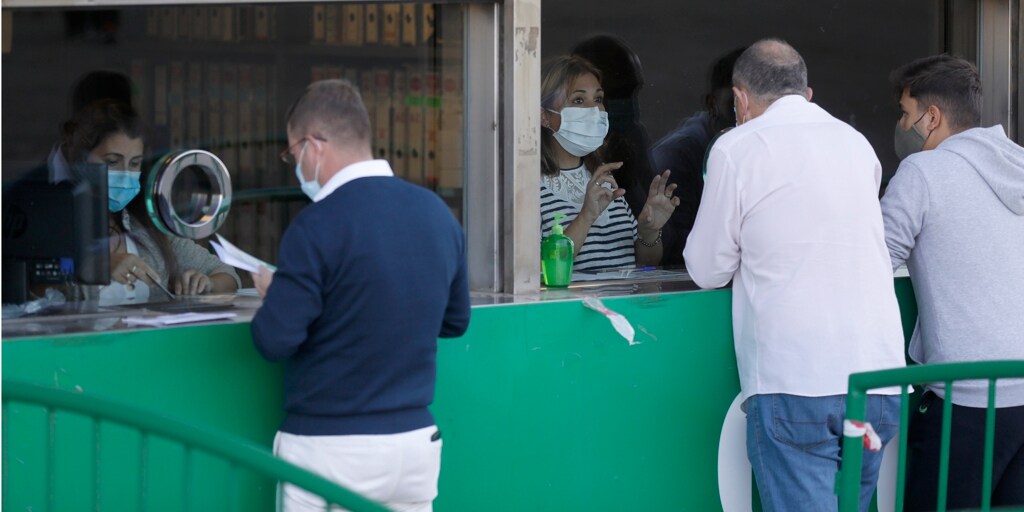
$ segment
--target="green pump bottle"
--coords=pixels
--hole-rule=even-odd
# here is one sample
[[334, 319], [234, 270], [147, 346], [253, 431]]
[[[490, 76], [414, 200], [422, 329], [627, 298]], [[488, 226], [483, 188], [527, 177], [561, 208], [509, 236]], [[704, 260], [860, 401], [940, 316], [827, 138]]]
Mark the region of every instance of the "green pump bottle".
[[572, 239], [564, 235], [564, 229], [559, 220], [566, 216], [563, 214], [555, 214], [555, 222], [550, 235], [542, 240], [541, 249], [543, 283], [549, 287], [568, 287], [571, 281], [574, 252], [574, 243]]

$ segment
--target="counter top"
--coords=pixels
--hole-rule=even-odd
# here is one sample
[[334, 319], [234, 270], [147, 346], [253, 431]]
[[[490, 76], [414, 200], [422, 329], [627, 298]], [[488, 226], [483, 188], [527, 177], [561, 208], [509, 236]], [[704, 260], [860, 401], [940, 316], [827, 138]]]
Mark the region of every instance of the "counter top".
[[[195, 323], [156, 327], [126, 323], [125, 319], [131, 317], [153, 318], [163, 315], [190, 312], [229, 312], [235, 315], [231, 318], [209, 321], [203, 323], [249, 323], [263, 302], [251, 288], [236, 294], [203, 296], [175, 302], [157, 302], [133, 305], [101, 306], [89, 301], [70, 303], [35, 315], [2, 320], [2, 337], [4, 341], [30, 337], [47, 337], [98, 332], [127, 331], [143, 329], [163, 329], [199, 325]], [[603, 279], [576, 282], [567, 288], [542, 288], [539, 292], [519, 294], [471, 292], [471, 305], [475, 308], [557, 301], [579, 300], [589, 296], [608, 298], [699, 291], [698, 287], [684, 271], [656, 271], [647, 273], [636, 273], [625, 278]], [[896, 278], [908, 276], [907, 270], [903, 267], [894, 274]]]
[[[125, 331], [144, 329], [163, 329], [197, 325], [190, 323], [156, 327], [125, 322], [129, 318], [151, 319], [164, 315], [192, 312], [225, 312], [233, 314], [231, 318], [208, 321], [203, 323], [248, 323], [263, 302], [250, 288], [237, 294], [208, 295], [178, 301], [109, 306], [101, 306], [93, 301], [74, 302], [46, 309], [39, 313], [18, 318], [3, 319], [2, 336], [5, 341], [28, 337], [43, 337], [100, 332]], [[471, 292], [471, 304], [474, 308], [550, 301], [579, 300], [586, 296], [613, 297], [674, 292], [694, 291], [699, 289], [685, 272], [671, 272], [659, 271], [609, 279], [597, 279], [575, 283], [567, 288], [542, 289], [536, 293], [518, 294]]]

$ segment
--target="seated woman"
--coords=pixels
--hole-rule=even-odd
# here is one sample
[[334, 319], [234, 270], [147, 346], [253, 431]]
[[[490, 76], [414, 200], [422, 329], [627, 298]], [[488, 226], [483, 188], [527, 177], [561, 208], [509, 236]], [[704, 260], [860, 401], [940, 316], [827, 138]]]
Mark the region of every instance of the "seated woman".
[[600, 151], [608, 131], [608, 120], [603, 103], [604, 93], [600, 82], [601, 74], [591, 63], [579, 56], [561, 56], [547, 63], [543, 74], [541, 119], [542, 131], [541, 228], [543, 237], [550, 234], [555, 214], [563, 213], [570, 222], [563, 232], [574, 241], [574, 270], [592, 271], [626, 267], [658, 265], [662, 257], [661, 230], [680, 200], [672, 195], [677, 185], [668, 184], [669, 170], [653, 178], [642, 210], [636, 218], [623, 197], [626, 191], [618, 187], [612, 174], [623, 162], [604, 162]]
[[79, 111], [72, 120], [64, 124], [60, 149], [61, 159], [51, 160], [51, 165], [82, 162], [106, 164], [108, 169], [109, 225], [111, 260], [111, 284], [100, 288], [98, 297], [101, 303], [145, 302], [149, 297], [156, 297], [163, 293], [153, 282], [157, 279], [175, 293], [187, 295], [233, 292], [240, 286], [239, 276], [231, 267], [223, 264], [214, 255], [191, 240], [159, 233], [146, 211], [145, 200], [140, 194], [144, 140], [142, 123], [129, 105], [112, 100], [100, 100]]

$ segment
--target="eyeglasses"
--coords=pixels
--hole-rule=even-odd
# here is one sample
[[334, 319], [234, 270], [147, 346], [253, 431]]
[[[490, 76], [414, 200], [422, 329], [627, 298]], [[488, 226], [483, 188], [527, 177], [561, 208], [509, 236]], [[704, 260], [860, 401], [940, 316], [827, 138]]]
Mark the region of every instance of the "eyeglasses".
[[[281, 152], [280, 157], [281, 161], [290, 166], [295, 166], [296, 162], [295, 157], [291, 151], [298, 146], [306, 142], [306, 137], [302, 137], [301, 139]], [[327, 142], [326, 139], [317, 135], [306, 136], [322, 142]]]
[[295, 166], [296, 162], [295, 158], [292, 153], [292, 150], [298, 145], [306, 142], [305, 138], [302, 138], [293, 145], [288, 147], [280, 153], [280, 157], [281, 161], [290, 166]]

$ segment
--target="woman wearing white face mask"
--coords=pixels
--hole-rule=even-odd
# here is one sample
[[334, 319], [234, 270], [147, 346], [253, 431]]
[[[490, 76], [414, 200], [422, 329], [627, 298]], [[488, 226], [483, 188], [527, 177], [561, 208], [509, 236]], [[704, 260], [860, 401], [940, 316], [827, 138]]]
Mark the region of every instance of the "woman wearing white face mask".
[[597, 270], [659, 264], [662, 256], [661, 229], [681, 200], [672, 196], [676, 185], [668, 183], [669, 170], [655, 177], [650, 185], [646, 205], [636, 218], [623, 198], [625, 190], [618, 188], [612, 172], [622, 166], [621, 162], [603, 162], [600, 150], [608, 130], [608, 120], [603, 103], [604, 94], [600, 84], [600, 73], [589, 61], [577, 56], [563, 56], [550, 61], [545, 67], [542, 89], [541, 123], [542, 127], [541, 236], [550, 235], [556, 213], [565, 214], [569, 223], [563, 232], [575, 241], [574, 270]]
[[[175, 293], [190, 295], [214, 292], [230, 292], [236, 290], [240, 283], [237, 273], [193, 241], [160, 233], [147, 214], [144, 199], [140, 193], [144, 142], [142, 124], [130, 106], [113, 100], [100, 100], [84, 108], [70, 121], [64, 124], [60, 158], [51, 159], [50, 166], [64, 166], [79, 162], [106, 164], [108, 169], [108, 200], [111, 261], [111, 284], [100, 288], [98, 297], [103, 304], [146, 302], [150, 297], [159, 298], [163, 293], [155, 283], [156, 279]], [[69, 175], [69, 170], [57, 171], [58, 175]]]

